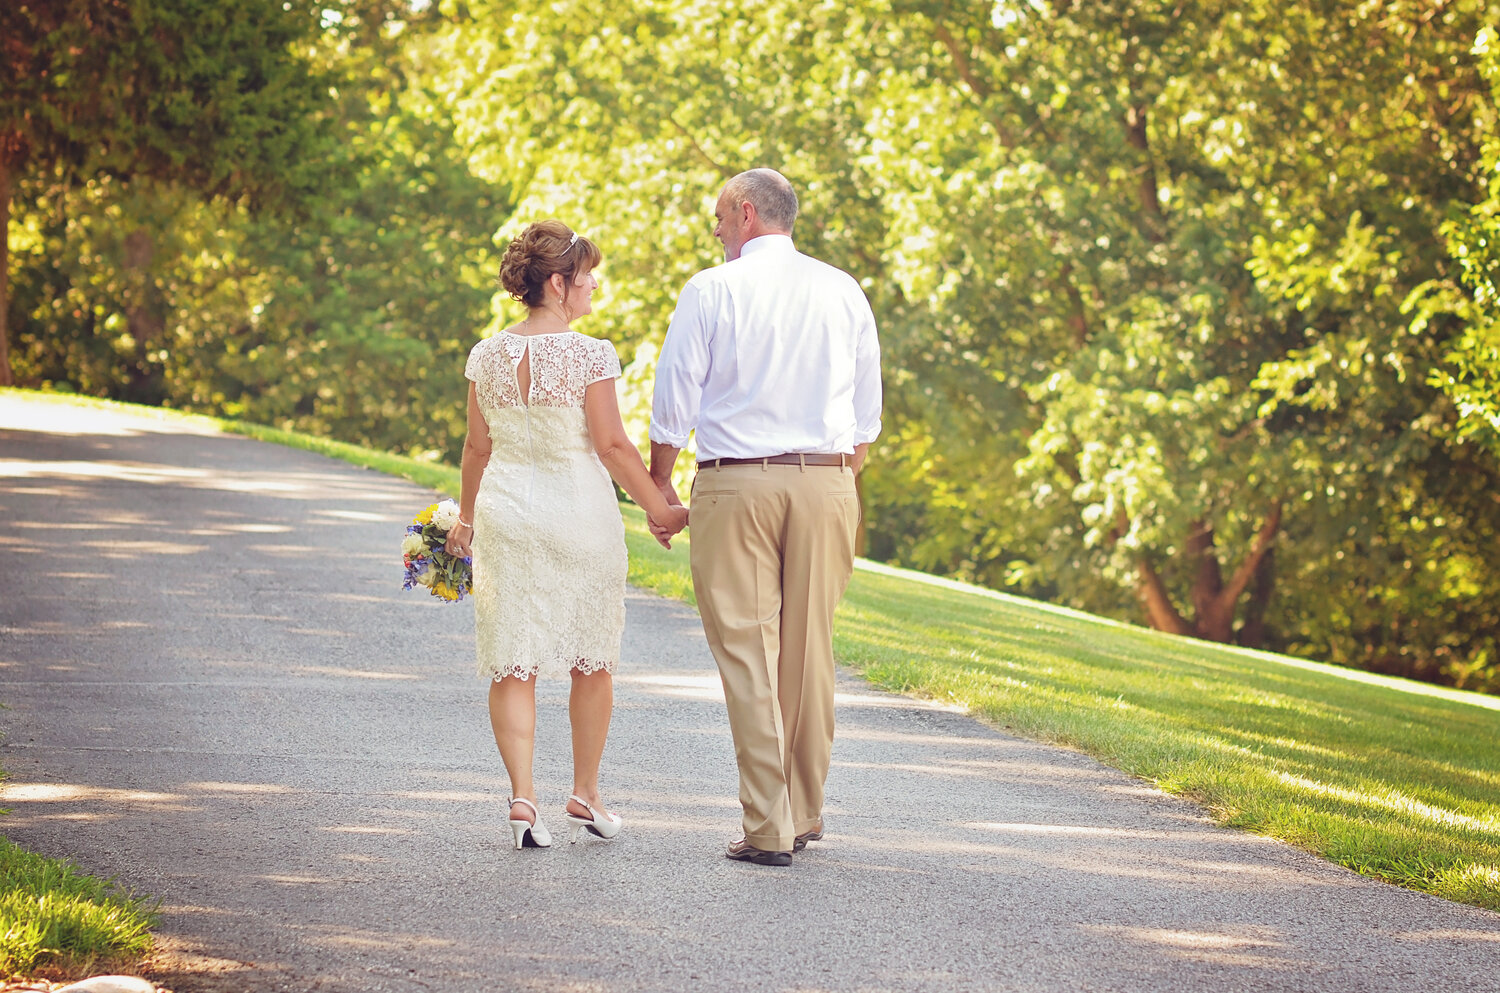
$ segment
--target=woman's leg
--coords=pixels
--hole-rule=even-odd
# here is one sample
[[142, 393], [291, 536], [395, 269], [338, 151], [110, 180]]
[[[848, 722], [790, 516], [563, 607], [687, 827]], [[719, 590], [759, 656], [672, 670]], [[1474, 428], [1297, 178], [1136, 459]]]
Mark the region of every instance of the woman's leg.
[[[574, 768], [573, 793], [587, 801], [601, 814], [606, 813], [599, 794], [598, 775], [612, 713], [613, 694], [611, 673], [603, 670], [588, 674], [573, 669], [569, 708], [572, 736]], [[588, 817], [588, 811], [570, 799], [567, 809], [578, 816]]]
[[[513, 797], [523, 797], [535, 803], [536, 799], [532, 775], [536, 716], [534, 679], [523, 680], [512, 676], [492, 681], [489, 692], [489, 709], [493, 733], [505, 767], [510, 777]], [[535, 816], [528, 806], [516, 804], [511, 807], [510, 817], [534, 822]]]

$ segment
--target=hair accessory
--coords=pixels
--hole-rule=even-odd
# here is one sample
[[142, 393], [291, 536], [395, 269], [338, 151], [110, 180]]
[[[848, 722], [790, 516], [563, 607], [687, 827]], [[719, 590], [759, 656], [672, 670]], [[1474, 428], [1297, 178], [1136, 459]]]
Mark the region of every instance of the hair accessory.
[[570, 250], [577, 242], [579, 237], [578, 232], [574, 231], [571, 236], [568, 246]]

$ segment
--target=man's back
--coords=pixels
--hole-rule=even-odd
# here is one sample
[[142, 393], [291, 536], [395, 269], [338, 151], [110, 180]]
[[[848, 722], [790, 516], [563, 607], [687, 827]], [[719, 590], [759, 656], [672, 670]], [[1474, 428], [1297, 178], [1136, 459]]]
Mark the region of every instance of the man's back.
[[[687, 431], [697, 428], [699, 459], [756, 457], [791, 452], [848, 452], [878, 435], [880, 406], [879, 353], [873, 315], [857, 282], [841, 270], [796, 251], [789, 236], [768, 234], [748, 242], [738, 259], [696, 274], [684, 290], [670, 327], [659, 367], [670, 380], [658, 386], [659, 396], [671, 399], [654, 413], [652, 428], [685, 444]], [[700, 395], [699, 408], [680, 399]]]

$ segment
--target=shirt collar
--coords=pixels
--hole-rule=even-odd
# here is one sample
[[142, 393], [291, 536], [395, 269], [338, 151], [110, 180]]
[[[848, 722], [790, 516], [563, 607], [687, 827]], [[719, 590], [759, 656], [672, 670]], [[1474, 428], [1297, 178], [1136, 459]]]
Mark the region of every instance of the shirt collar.
[[740, 252], [741, 257], [763, 250], [794, 251], [794, 246], [790, 235], [778, 233], [772, 233], [755, 237], [744, 243]]

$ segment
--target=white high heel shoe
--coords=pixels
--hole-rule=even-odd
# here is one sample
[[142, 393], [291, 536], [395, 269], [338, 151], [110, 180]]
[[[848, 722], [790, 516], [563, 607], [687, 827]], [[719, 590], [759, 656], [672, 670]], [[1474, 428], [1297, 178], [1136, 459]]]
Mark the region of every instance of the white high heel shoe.
[[524, 847], [546, 848], [551, 846], [552, 840], [551, 835], [543, 823], [536, 805], [524, 797], [514, 797], [509, 801], [512, 806], [519, 803], [532, 809], [534, 817], [533, 823], [522, 819], [511, 818], [509, 822], [514, 838], [514, 846], [518, 851]]
[[589, 811], [591, 817], [585, 818], [566, 810], [565, 819], [569, 825], [569, 843], [575, 843], [581, 831], [586, 830], [598, 837], [605, 839], [614, 838], [621, 831], [622, 821], [619, 815], [611, 813], [606, 815], [601, 815], [586, 801], [576, 795], [570, 795], [569, 799], [576, 802]]

